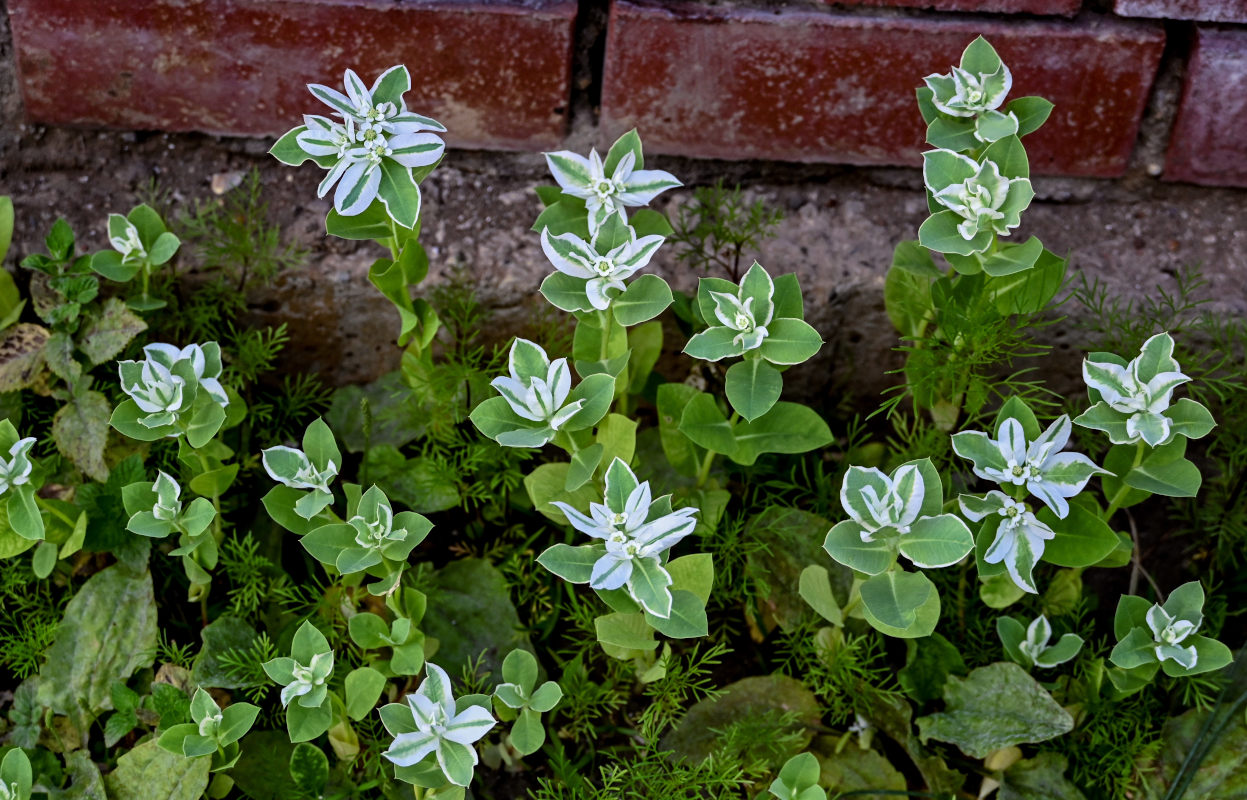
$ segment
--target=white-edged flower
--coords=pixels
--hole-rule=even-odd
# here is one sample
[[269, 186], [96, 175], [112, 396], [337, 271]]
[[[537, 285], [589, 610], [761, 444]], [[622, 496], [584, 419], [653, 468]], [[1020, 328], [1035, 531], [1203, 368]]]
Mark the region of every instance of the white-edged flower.
[[566, 357], [550, 361], [543, 348], [529, 340], [518, 338], [513, 342], [509, 355], [509, 376], [500, 376], [493, 379], [491, 384], [507, 402], [514, 413], [525, 420], [544, 423], [555, 432], [579, 411], [584, 404], [583, 400], [566, 403], [571, 390], [571, 376]]
[[152, 509], [153, 516], [158, 520], [175, 524], [182, 512], [182, 504], [180, 500], [181, 487], [172, 477], [162, 471], [158, 471], [158, 476], [152, 487], [157, 496], [157, 501]]
[[683, 185], [672, 175], [662, 170], [635, 170], [636, 156], [633, 152], [625, 153], [608, 175], [604, 163], [594, 148], [588, 158], [569, 151], [545, 153], [545, 158], [553, 176], [565, 194], [584, 199], [588, 213], [588, 225], [591, 236], [613, 213], [624, 213], [625, 207], [637, 207], [646, 205], [662, 191]]
[[311, 490], [323, 493], [331, 493], [329, 485], [338, 474], [339, 467], [331, 459], [323, 469], [318, 469], [303, 451], [286, 446], [276, 446], [262, 451], [262, 463], [269, 476], [274, 480], [291, 488], [303, 490]]
[[1158, 661], [1173, 660], [1185, 669], [1191, 669], [1197, 665], [1197, 650], [1193, 645], [1181, 646], [1184, 641], [1198, 630], [1200, 622], [1171, 616], [1160, 604], [1155, 604], [1146, 612], [1146, 621], [1156, 643], [1154, 649]]
[[972, 117], [987, 111], [993, 111], [999, 108], [1012, 87], [1012, 76], [1006, 65], [1002, 63], [994, 73], [972, 73], [955, 65], [947, 75], [933, 74], [925, 77], [924, 81], [932, 93], [932, 103], [943, 113], [957, 117]]
[[993, 490], [983, 497], [963, 495], [959, 498], [962, 513], [969, 520], [979, 522], [992, 513], [1001, 517], [993, 541], [984, 554], [983, 559], [988, 564], [1003, 563], [1010, 577], [1018, 587], [1029, 593], [1038, 593], [1031, 573], [1045, 550], [1045, 542], [1055, 537], [1055, 532], [1036, 518], [1025, 503], [1013, 499], [1001, 492]]
[[382, 755], [399, 767], [412, 767], [433, 753], [447, 779], [457, 786], [467, 786], [479, 758], [473, 744], [485, 736], [496, 724], [495, 718], [484, 706], [473, 705], [457, 713], [450, 680], [444, 669], [430, 663], [425, 663], [426, 676], [415, 693], [406, 696], [406, 703], [414, 721], [415, 731], [398, 733], [390, 746]]
[[393, 526], [394, 515], [391, 507], [385, 503], [375, 503], [368, 518], [358, 513], [346, 522], [356, 531], [355, 541], [359, 546], [370, 549], [380, 549], [392, 542], [405, 540], [407, 534], [405, 530], [394, 531]]
[[284, 708], [293, 700], [300, 697], [299, 704], [306, 707], [318, 707], [323, 703], [327, 692], [327, 681], [333, 670], [334, 658], [332, 651], [314, 654], [308, 666], [295, 661], [290, 669], [294, 679], [281, 690], [281, 702]]
[[1010, 231], [1007, 219], [1005, 205], [1013, 181], [1003, 176], [995, 163], [989, 160], [977, 166], [975, 174], [958, 183], [954, 183], [932, 193], [934, 200], [962, 217], [964, 221], [957, 225], [958, 233], [967, 241], [971, 240], [981, 231], [993, 230], [1000, 235], [1009, 235]]
[[665, 239], [660, 235], [649, 235], [638, 238], [635, 230], [624, 221], [628, 235], [627, 240], [603, 253], [601, 249], [600, 235], [605, 228], [598, 227], [589, 243], [572, 233], [551, 236], [548, 227], [542, 230], [542, 248], [552, 265], [561, 273], [588, 281], [585, 290], [588, 301], [595, 309], [602, 310], [609, 308], [613, 299], [608, 290], [623, 291], [627, 279], [647, 265]]
[[33, 464], [30, 459], [30, 451], [36, 441], [36, 437], [26, 437], [18, 441], [9, 448], [9, 459], [0, 458], [0, 495], [6, 493], [10, 488], [23, 485], [28, 483], [33, 469]]
[[594, 589], [612, 590], [627, 586], [630, 595], [647, 611], [665, 619], [670, 613], [671, 596], [668, 588], [672, 580], [663, 567], [663, 555], [673, 546], [695, 530], [697, 508], [670, 509], [669, 497], [657, 507], [648, 481], [638, 482], [634, 473], [622, 460], [616, 458], [606, 471], [604, 503], [590, 503], [588, 516], [563, 502], [553, 502], [575, 529], [603, 542], [606, 550], [592, 567], [589, 584]]
[[774, 308], [772, 303], [763, 304], [761, 309], [754, 309], [755, 297], [743, 297], [724, 292], [710, 291], [715, 304], [715, 315], [722, 325], [738, 332], [733, 338], [733, 343], [741, 347], [742, 351], [747, 351], [757, 348], [769, 334], [767, 326], [772, 320]]
[[877, 532], [885, 529], [894, 530], [900, 534], [908, 533], [912, 524], [921, 516], [925, 490], [924, 482], [920, 471], [916, 465], [909, 464], [899, 467], [892, 478], [876, 468], [849, 467], [854, 471], [852, 477], [847, 472], [841, 488], [840, 497], [842, 506], [852, 519], [861, 526], [861, 539], [865, 542], [873, 541]]
[[122, 256], [122, 264], [128, 264], [134, 262], [140, 262], [147, 257], [146, 249], [142, 243], [138, 229], [130, 220], [119, 214], [110, 214], [108, 224], [110, 245]]
[[1083, 363], [1083, 377], [1088, 387], [1099, 394], [1101, 403], [1119, 419], [1125, 418], [1124, 431], [1092, 419], [1100, 403], [1078, 418], [1077, 423], [1107, 431], [1114, 444], [1130, 444], [1142, 441], [1153, 447], [1166, 443], [1172, 438], [1174, 421], [1169, 414], [1173, 390], [1191, 380], [1181, 370], [1173, 356], [1174, 342], [1167, 332], [1151, 336], [1142, 346], [1140, 355], [1125, 364], [1114, 362], [1106, 355], [1086, 359]]
[[1072, 426], [1068, 415], [1062, 415], [1032, 442], [1028, 442], [1021, 421], [1011, 417], [1002, 420], [995, 439], [980, 431], [966, 431], [952, 435], [953, 450], [960, 456], [972, 460], [974, 474], [1003, 486], [1012, 485], [1025, 486], [1029, 492], [1050, 508], [1061, 519], [1069, 514], [1068, 499], [1079, 494], [1093, 475], [1110, 473], [1098, 467], [1086, 455], [1062, 451], [1071, 436]]

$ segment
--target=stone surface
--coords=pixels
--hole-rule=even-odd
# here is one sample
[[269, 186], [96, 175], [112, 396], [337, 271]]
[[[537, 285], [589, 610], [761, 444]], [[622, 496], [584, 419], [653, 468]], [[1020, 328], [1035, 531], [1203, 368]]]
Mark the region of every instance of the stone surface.
[[1072, 16], [1078, 12], [1082, 4], [1082, 0], [835, 0], [830, 4], [843, 7], [864, 6], [902, 7], [930, 9], [940, 11], [948, 11], [982, 13], [1026, 13], [1040, 15]]
[[1172, 132], [1165, 170], [1165, 179], [1211, 185], [1230, 185], [1247, 186], [1247, 43], [1247, 30], [1199, 28], [1188, 68], [1179, 113]]
[[1115, 0], [1114, 11], [1121, 16], [1135, 17], [1239, 23], [1247, 23], [1247, 0]]
[[526, 150], [552, 146], [561, 140], [566, 126], [575, 2], [571, 0], [425, 0], [397, 3], [386, 0], [29, 0], [10, 0], [8, 4], [27, 117], [45, 123], [252, 135], [277, 135], [300, 123], [302, 113], [328, 113], [303, 87], [309, 82], [337, 85], [345, 68], [353, 68], [368, 82], [392, 64], [406, 64], [414, 78], [408, 106], [447, 125], [449, 143], [461, 146]]
[[764, 11], [678, 3], [661, 6], [617, 0], [613, 6], [602, 93], [603, 141], [636, 125], [651, 151], [725, 160], [755, 158], [813, 162], [919, 165], [925, 129], [914, 102], [914, 91], [926, 74], [946, 71], [979, 32], [992, 41], [1016, 76], [1012, 96], [1045, 95], [1058, 106], [1047, 125], [1026, 140], [1035, 172], [1106, 177], [1121, 174], [1126, 169], [1163, 46], [1163, 31], [1154, 25], [1083, 15], [1076, 22], [853, 16], [798, 9]]

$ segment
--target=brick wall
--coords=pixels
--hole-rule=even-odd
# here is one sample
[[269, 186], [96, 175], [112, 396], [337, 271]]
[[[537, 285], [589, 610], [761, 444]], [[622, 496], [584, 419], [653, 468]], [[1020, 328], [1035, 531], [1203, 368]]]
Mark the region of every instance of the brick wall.
[[[315, 106], [302, 84], [333, 81], [348, 66], [366, 77], [393, 63], [407, 63], [415, 79], [409, 105], [446, 123], [453, 147], [513, 150], [554, 149], [566, 138], [576, 98], [601, 99], [577, 121], [592, 117], [601, 143], [636, 125], [651, 152], [710, 158], [918, 166], [923, 136], [912, 92], [926, 74], [945, 71], [975, 34], [985, 34], [1015, 73], [1014, 96], [1041, 94], [1057, 103], [1051, 122], [1027, 141], [1036, 172], [1114, 178], [1129, 167], [1144, 122], [1171, 129], [1148, 132], [1167, 141], [1165, 180], [1247, 187], [1247, 0], [875, 0], [717, 5], [689, 0], [611, 0], [603, 40], [591, 40], [601, 25], [576, 26], [577, 16], [601, 12], [603, 0], [417, 0], [9, 0], [8, 6], [26, 115], [36, 123], [268, 136], [284, 132]], [[1182, 73], [1183, 89], [1176, 111], [1145, 114], [1161, 63]], [[593, 74], [572, 85], [577, 54], [590, 54]]]

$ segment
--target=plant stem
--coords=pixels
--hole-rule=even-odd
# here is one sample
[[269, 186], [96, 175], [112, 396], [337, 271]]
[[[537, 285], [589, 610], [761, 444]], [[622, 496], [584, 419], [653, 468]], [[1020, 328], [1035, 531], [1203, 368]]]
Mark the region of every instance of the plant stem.
[[1109, 506], [1101, 517], [1103, 521], [1108, 522], [1124, 501], [1132, 488], [1125, 481], [1127, 475], [1141, 464], [1144, 453], [1144, 445], [1143, 441], [1139, 441], [1136, 445], [1136, 453], [1132, 464], [1127, 473], [1121, 476], [1122, 480], [1122, 484], [1111, 500]]
[[40, 509], [48, 512], [69, 526], [71, 530], [76, 526], [76, 520], [71, 520], [63, 513], [58, 509], [51, 505], [43, 498], [39, 497], [39, 494], [34, 494], [36, 504]]
[[[223, 538], [221, 515], [220, 494], [214, 494], [210, 499], [216, 512], [213, 518], [212, 524], [214, 539], [219, 545]], [[195, 450], [204, 474], [211, 470], [206, 457], [203, 452], [199, 450]]]
[[[702, 489], [708, 479], [711, 468], [715, 458], [718, 454], [715, 451], [707, 449], [706, 455], [703, 459], [697, 478], [696, 488]], [[734, 411], [729, 421], [729, 426], [734, 429], [736, 423], [739, 419], [739, 414]]]

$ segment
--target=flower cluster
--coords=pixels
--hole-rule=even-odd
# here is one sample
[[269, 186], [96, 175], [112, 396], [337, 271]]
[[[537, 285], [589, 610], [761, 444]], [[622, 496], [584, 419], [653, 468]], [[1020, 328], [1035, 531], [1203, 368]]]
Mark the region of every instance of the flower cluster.
[[182, 348], [157, 342], [143, 347], [144, 361], [118, 361], [121, 389], [130, 397], [137, 413], [122, 414], [125, 418], [150, 431], [156, 438], [179, 435], [187, 429], [194, 413], [200, 407], [211, 402], [223, 410], [229, 405], [229, 398], [219, 380], [222, 370], [220, 347], [215, 341], [200, 345], [195, 343]]
[[411, 229], [419, 216], [420, 194], [412, 169], [435, 166], [443, 156], [445, 144], [437, 133], [447, 130], [441, 123], [408, 110], [402, 96], [411, 88], [411, 77], [405, 66], [394, 66], [382, 73], [369, 89], [352, 69], [345, 70], [344, 82], [345, 93], [316, 83], [307, 86], [313, 95], [331, 109], [334, 118], [317, 115], [304, 115], [305, 124], [285, 134], [271, 152], [286, 164], [297, 165], [310, 158], [328, 171], [317, 190], [321, 198], [336, 186], [333, 206], [343, 217], [361, 214], [378, 198], [394, 222]]
[[[666, 552], [695, 529], [697, 510], [693, 508], [672, 509], [669, 495], [654, 500], [648, 480], [640, 483], [625, 462], [617, 458], [606, 469], [604, 503], [591, 503], [587, 516], [561, 500], [552, 504], [562, 512], [575, 529], [601, 541], [583, 548], [592, 559], [592, 568], [578, 583], [588, 583], [592, 588], [605, 591], [626, 588], [630, 596], [646, 611], [656, 617], [665, 619], [670, 616], [672, 606], [671, 577], [664, 567]], [[558, 573], [571, 580], [568, 574]]]
[[610, 219], [617, 222], [621, 232], [617, 234], [608, 224], [599, 226], [588, 242], [571, 232], [552, 236], [548, 227], [542, 230], [542, 248], [547, 257], [559, 273], [581, 282], [586, 308], [577, 307], [563, 310], [604, 310], [610, 307], [618, 292], [625, 291], [625, 281], [647, 265], [664, 241], [664, 237], [654, 234], [638, 237], [637, 232], [621, 213]]
[[1083, 375], [1094, 405], [1073, 421], [1081, 426], [1105, 432], [1114, 444], [1134, 444], [1142, 442], [1151, 447], [1164, 446], [1178, 436], [1200, 438], [1213, 428], [1212, 416], [1204, 406], [1188, 398], [1172, 401], [1173, 390], [1190, 380], [1173, 357], [1174, 341], [1167, 332], [1151, 336], [1144, 344], [1138, 356], [1128, 362], [1112, 353], [1094, 353], [1083, 362]]
[[383, 755], [399, 768], [409, 768], [432, 756], [448, 781], [457, 786], [468, 786], [479, 759], [473, 744], [486, 735], [497, 723], [487, 708], [473, 704], [458, 710], [449, 677], [443, 669], [431, 663], [425, 665], [427, 675], [414, 694], [407, 695], [405, 704], [391, 704], [380, 710], [383, 724], [395, 739]]
[[[1058, 519], [1066, 518], [1070, 511], [1068, 500], [1080, 493], [1093, 475], [1109, 473], [1096, 465], [1085, 455], [1063, 451], [1071, 435], [1072, 425], [1068, 416], [1062, 415], [1033, 440], [1028, 441], [1023, 422], [1010, 415], [999, 421], [994, 437], [980, 431], [963, 431], [952, 436], [952, 448], [961, 457], [971, 460], [974, 474], [1013, 491], [1023, 489], [1046, 505]], [[962, 495], [959, 503], [964, 516], [975, 523], [995, 516], [995, 536], [982, 557], [987, 564], [1003, 564], [1015, 584], [1027, 592], [1037, 592], [1032, 575], [1033, 568], [1044, 553], [1045, 543], [1055, 537], [1055, 531], [1036, 516], [1024, 502], [999, 490], [992, 490], [982, 497]]]
[[605, 163], [594, 148], [588, 158], [569, 151], [547, 152], [545, 157], [550, 170], [563, 193], [583, 200], [588, 214], [588, 229], [591, 236], [603, 225], [612, 214], [626, 214], [625, 208], [644, 206], [663, 191], [683, 185], [672, 175], [664, 171], [639, 169], [639, 150], [622, 153], [612, 164], [610, 156]]

